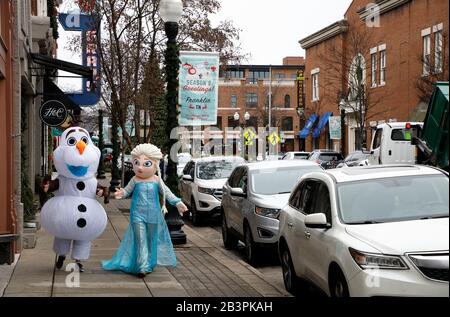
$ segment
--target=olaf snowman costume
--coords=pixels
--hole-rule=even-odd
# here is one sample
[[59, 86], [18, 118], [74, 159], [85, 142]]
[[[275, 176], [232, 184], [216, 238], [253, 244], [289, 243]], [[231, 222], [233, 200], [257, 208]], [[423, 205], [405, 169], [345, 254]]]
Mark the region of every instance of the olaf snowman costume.
[[96, 201], [97, 181], [95, 176], [101, 155], [100, 151], [93, 143], [88, 132], [84, 129], [77, 127], [68, 128], [62, 135], [60, 144], [55, 150], [53, 154], [55, 166], [58, 173], [59, 186], [55, 193], [55, 197], [46, 202], [41, 211], [41, 220], [43, 228], [55, 237], [53, 249], [59, 257], [57, 267], [61, 267], [66, 255], [70, 254], [72, 246], [72, 259], [78, 262], [89, 259], [91, 242], [102, 234], [107, 224], [107, 218], [104, 208]]

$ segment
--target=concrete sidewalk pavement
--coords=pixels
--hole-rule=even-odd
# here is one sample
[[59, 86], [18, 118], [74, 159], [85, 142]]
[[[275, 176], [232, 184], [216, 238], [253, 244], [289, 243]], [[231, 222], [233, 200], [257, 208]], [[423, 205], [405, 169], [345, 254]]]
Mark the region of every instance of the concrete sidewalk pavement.
[[169, 268], [158, 267], [144, 279], [140, 279], [135, 276], [117, 272], [104, 271], [101, 267], [101, 260], [110, 259], [117, 249], [129, 223], [128, 212], [130, 200], [112, 200], [106, 207], [109, 221], [106, 229], [102, 236], [93, 242], [90, 260], [84, 263], [85, 271], [79, 275], [79, 287], [73, 287], [78, 277], [70, 271], [71, 262], [66, 260], [65, 265], [67, 270], [58, 270], [54, 268], [55, 255], [52, 249], [53, 238], [41, 229], [38, 233], [37, 248], [23, 251], [8, 282], [8, 274], [4, 272], [0, 275], [0, 285], [7, 284], [3, 295], [7, 297], [36, 296], [46, 297], [85, 296], [111, 297], [116, 296], [147, 297], [272, 297], [289, 296], [285, 291], [222, 247], [217, 238], [213, 241], [210, 235], [202, 235], [200, 230], [195, 230], [187, 225], [183, 227], [188, 237], [188, 244], [176, 248], [177, 268]]

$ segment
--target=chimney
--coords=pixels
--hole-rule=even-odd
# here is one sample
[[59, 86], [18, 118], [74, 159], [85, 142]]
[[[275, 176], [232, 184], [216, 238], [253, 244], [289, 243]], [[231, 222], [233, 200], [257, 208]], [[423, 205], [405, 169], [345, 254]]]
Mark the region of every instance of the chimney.
[[291, 57], [287, 57], [283, 58], [283, 66], [303, 66], [305, 65], [305, 61], [304, 57], [298, 56], [289, 56]]

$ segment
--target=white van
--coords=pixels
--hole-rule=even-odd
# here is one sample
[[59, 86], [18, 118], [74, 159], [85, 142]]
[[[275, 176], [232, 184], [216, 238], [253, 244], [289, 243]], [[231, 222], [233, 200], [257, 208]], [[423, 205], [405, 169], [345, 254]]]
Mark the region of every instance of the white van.
[[417, 130], [423, 128], [423, 122], [396, 122], [394, 123], [388, 123], [379, 125], [372, 139], [371, 148], [371, 153], [369, 157], [369, 165], [403, 164], [416, 164], [416, 147], [411, 144], [412, 136], [417, 135]]

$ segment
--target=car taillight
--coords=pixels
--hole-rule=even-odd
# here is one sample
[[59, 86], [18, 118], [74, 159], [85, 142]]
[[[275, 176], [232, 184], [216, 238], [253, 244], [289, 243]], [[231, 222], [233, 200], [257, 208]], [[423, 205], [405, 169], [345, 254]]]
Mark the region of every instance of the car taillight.
[[316, 163], [320, 165], [321, 164], [320, 160], [316, 160]]

